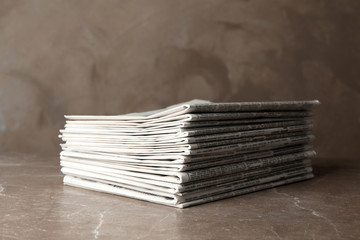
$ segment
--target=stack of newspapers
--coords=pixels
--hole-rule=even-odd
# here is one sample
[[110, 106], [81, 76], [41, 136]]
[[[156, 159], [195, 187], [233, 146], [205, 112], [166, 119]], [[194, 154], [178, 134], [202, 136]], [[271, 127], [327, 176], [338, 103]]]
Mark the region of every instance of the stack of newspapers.
[[71, 115], [66, 117], [67, 121], [64, 129], [59, 131], [63, 142], [61, 156], [61, 170], [64, 174], [64, 184], [72, 186], [129, 197], [171, 206], [182, 208], [308, 179], [313, 177], [310, 158], [315, 154], [311, 147], [312, 109], [319, 101], [246, 102], [232, 103], [216, 103], [200, 100], [195, 100], [158, 110], [148, 112], [109, 116]]

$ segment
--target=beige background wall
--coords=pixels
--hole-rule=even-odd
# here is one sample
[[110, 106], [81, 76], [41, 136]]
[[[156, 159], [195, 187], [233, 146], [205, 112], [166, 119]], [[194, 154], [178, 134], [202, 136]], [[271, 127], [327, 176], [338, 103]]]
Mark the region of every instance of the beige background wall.
[[317, 112], [315, 131], [317, 138], [315, 145], [320, 157], [356, 158], [360, 153], [360, 14], [360, 0], [338, 0], [279, 0], [197, 1], [193, 0], [95, 1], [0, 0], [0, 151], [31, 152], [54, 154], [59, 152], [57, 133], [64, 123], [63, 114], [116, 114], [153, 109], [193, 98], [201, 98], [216, 101], [245, 101], [319, 99], [322, 103]]

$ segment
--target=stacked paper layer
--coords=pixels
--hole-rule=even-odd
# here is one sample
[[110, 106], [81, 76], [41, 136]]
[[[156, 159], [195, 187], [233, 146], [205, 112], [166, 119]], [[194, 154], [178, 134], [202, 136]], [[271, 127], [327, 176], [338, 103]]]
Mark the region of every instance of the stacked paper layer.
[[199, 100], [194, 100], [163, 109], [149, 112], [112, 116], [66, 116], [66, 124], [60, 136], [65, 143], [61, 145], [63, 150], [60, 155], [62, 171], [65, 175], [63, 184], [99, 191], [115, 194], [182, 208], [243, 194], [303, 180], [313, 177], [310, 158], [314, 155], [310, 143], [313, 138], [310, 132], [312, 125], [311, 119], [313, 106], [318, 105], [317, 101], [266, 102], [236, 103], [215, 103]]

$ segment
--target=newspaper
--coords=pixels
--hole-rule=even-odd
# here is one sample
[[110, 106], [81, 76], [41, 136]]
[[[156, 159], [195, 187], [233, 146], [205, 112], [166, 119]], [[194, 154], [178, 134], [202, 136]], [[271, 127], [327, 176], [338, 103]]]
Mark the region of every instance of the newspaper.
[[[97, 139], [98, 138], [103, 139], [109, 138], [113, 140], [120, 139], [121, 141], [130, 140], [135, 141], [141, 139], [145, 141], [157, 141], [155, 142], [167, 141], [174, 139], [189, 137], [195, 137], [201, 135], [208, 135], [226, 133], [238, 131], [245, 131], [261, 129], [262, 130], [272, 128], [286, 127], [302, 125], [307, 125], [311, 126], [310, 122], [303, 119], [296, 119], [296, 120], [280, 122], [253, 123], [238, 125], [220, 125], [215, 128], [210, 126], [200, 127], [190, 127], [182, 128], [176, 127], [156, 129], [157, 130], [150, 129], [146, 129], [139, 131], [132, 128], [126, 128], [124, 127], [117, 129], [107, 127], [99, 128], [95, 128], [88, 126], [85, 127], [81, 126], [67, 126], [64, 130], [60, 130], [61, 133], [60, 137], [68, 138], [75, 137], [82, 137], [85, 139], [89, 137]], [[90, 137], [87, 133], [91, 133]]]
[[303, 101], [290, 101], [268, 102], [258, 102], [214, 103], [208, 101], [198, 100], [193, 100], [188, 102], [175, 105], [162, 109], [146, 112], [112, 116], [68, 115], [65, 116], [66, 119], [79, 120], [119, 120], [130, 122], [142, 122], [153, 119], [166, 118], [170, 119], [175, 116], [181, 115], [185, 115], [188, 113], [214, 113], [231, 112], [262, 111], [298, 111], [311, 109], [315, 106], [320, 104], [319, 100]]
[[307, 151], [315, 154], [315, 151], [309, 151], [312, 148], [309, 146], [297, 146], [289, 148], [289, 147], [265, 151], [262, 151], [246, 154], [235, 155], [227, 157], [216, 158], [210, 159], [206, 161], [185, 163], [185, 164], [171, 162], [161, 161], [146, 161], [139, 163], [123, 162], [108, 160], [92, 159], [73, 157], [60, 156], [60, 160], [66, 160], [81, 163], [89, 165], [102, 166], [112, 168], [117, 168], [123, 166], [136, 167], [138, 171], [143, 167], [151, 169], [154, 169], [166, 171], [186, 171], [203, 168], [223, 165], [228, 164], [241, 162], [245, 161], [284, 155], [298, 153]]
[[[279, 129], [278, 132], [274, 131], [270, 131], [266, 134], [254, 134], [254, 136], [242, 137], [235, 138], [234, 136], [235, 134], [226, 134], [219, 136], [220, 140], [213, 141], [193, 142], [185, 144], [173, 144], [169, 143], [165, 144], [144, 144], [140, 145], [134, 144], [134, 146], [129, 144], [105, 143], [94, 143], [78, 142], [70, 141], [65, 144], [67, 145], [61, 144], [66, 149], [73, 149], [92, 150], [96, 149], [102, 152], [116, 152], [126, 154], [134, 154], [132, 153], [141, 154], [150, 154], [154, 155], [158, 153], [162, 154], [165, 152], [171, 153], [192, 154], [188, 151], [204, 148], [217, 147], [225, 145], [236, 144], [247, 142], [266, 141], [264, 140], [287, 138], [287, 137], [304, 136], [309, 135], [309, 129], [306, 125], [302, 129], [305, 131], [299, 131], [300, 129], [293, 130], [289, 129], [285, 131], [286, 130]], [[241, 133], [236, 134], [241, 135]], [[227, 138], [224, 136], [227, 135]]]
[[249, 184], [250, 186], [215, 195], [211, 196], [207, 196], [196, 200], [179, 203], [178, 204], [177, 199], [160, 196], [153, 194], [144, 193], [139, 191], [118, 187], [114, 185], [108, 184], [103, 183], [95, 181], [91, 181], [75, 177], [69, 176], [64, 176], [64, 184], [96, 191], [114, 194], [118, 195], [137, 199], [165, 205], [171, 206], [179, 208], [184, 208], [197, 205], [214, 201], [226, 198], [237, 196], [253, 192], [283, 185], [296, 182], [301, 181], [312, 178], [313, 174], [309, 173], [309, 174], [294, 176], [296, 177], [284, 178], [279, 180], [271, 181], [261, 181], [261, 179], [256, 181], [260, 183], [256, 185]]
[[139, 182], [135, 177], [122, 177], [111, 174], [105, 174], [83, 170], [63, 167], [62, 171], [68, 175], [80, 177], [89, 180], [96, 180], [96, 181], [110, 184], [129, 189], [135, 189], [147, 193], [155, 193], [160, 196], [174, 197], [183, 196], [189, 193], [193, 194], [200, 193], [205, 190], [209, 190], [220, 191], [219, 186], [233, 184], [240, 182], [244, 182], [256, 179], [260, 177], [272, 175], [279, 175], [290, 172], [299, 172], [303, 173], [303, 169], [307, 169], [307, 171], [311, 172], [310, 161], [305, 159], [305, 160], [294, 161], [289, 164], [281, 164], [268, 167], [264, 167], [251, 170], [244, 171], [237, 175], [233, 174], [209, 179], [203, 179], [203, 180], [180, 185], [156, 183], [152, 180]]
[[308, 143], [314, 138], [312, 135], [301, 135], [299, 136], [291, 136], [266, 140], [225, 145], [206, 148], [196, 149], [151, 149], [151, 151], [132, 149], [128, 149], [112, 148], [110, 149], [98, 147], [90, 147], [74, 146], [62, 145], [63, 150], [60, 155], [68, 156], [72, 156], [84, 154], [90, 154], [115, 157], [118, 161], [125, 160], [131, 162], [138, 162], [152, 159], [157, 160], [162, 159], [167, 160], [177, 160], [181, 162], [199, 161], [217, 157], [233, 155], [237, 154], [264, 150]]
[[315, 155], [310, 144], [314, 137], [311, 132], [312, 124], [313, 107], [319, 104], [318, 100], [310, 101], [228, 103], [213, 103], [201, 100], [194, 100], [165, 108], [147, 112], [112, 116], [68, 115], [64, 129], [60, 130], [59, 136], [64, 141], [60, 155], [61, 170], [64, 174], [64, 184], [99, 191], [125, 196], [181, 208], [221, 199], [307, 179], [313, 177], [310, 158]]
[[185, 183], [198, 181], [206, 179], [212, 179], [220, 176], [224, 178], [229, 178], [229, 175], [237, 173], [245, 173], [243, 172], [259, 168], [273, 167], [279, 165], [290, 164], [294, 162], [314, 156], [314, 152], [309, 151], [295, 154], [283, 155], [276, 157], [265, 158], [230, 164], [190, 171], [182, 172], [176, 172], [146, 169], [123, 166], [118, 166], [117, 168], [94, 165], [89, 165], [70, 160], [61, 160], [62, 171], [72, 171], [69, 169], [82, 171], [85, 176], [85, 172], [98, 173], [97, 177], [101, 179], [100, 175], [113, 177], [119, 180], [122, 179], [134, 180], [137, 182], [141, 182], [166, 187], [174, 188], [174, 184], [178, 184], [175, 189], [179, 189]]

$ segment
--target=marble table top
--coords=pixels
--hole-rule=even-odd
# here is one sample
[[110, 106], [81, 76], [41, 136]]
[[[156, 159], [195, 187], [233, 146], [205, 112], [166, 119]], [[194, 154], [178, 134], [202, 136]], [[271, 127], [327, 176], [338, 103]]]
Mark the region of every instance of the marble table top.
[[313, 160], [316, 177], [311, 180], [210, 203], [185, 209], [177, 209], [118, 196], [90, 191], [67, 186], [63, 186], [58, 157], [50, 157], [12, 153], [0, 155], [0, 239], [165, 239], [207, 239], [211, 240], [224, 239], [360, 239], [360, 165], [354, 161], [319, 159]]

